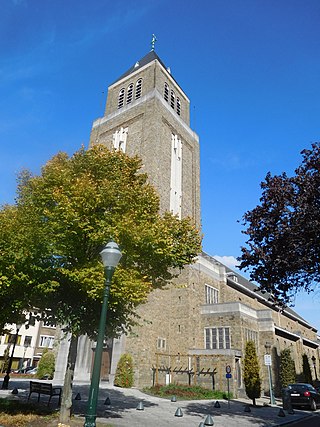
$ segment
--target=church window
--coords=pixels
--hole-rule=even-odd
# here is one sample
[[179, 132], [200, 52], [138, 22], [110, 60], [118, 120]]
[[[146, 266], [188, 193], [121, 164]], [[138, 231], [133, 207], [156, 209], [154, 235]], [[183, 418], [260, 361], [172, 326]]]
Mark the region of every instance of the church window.
[[133, 96], [133, 91], [134, 85], [132, 84], [130, 84], [127, 91], [127, 98], [126, 103], [128, 104], [132, 102]]
[[230, 336], [230, 328], [228, 327], [219, 327], [217, 328], [205, 328], [205, 348], [208, 349], [230, 349], [231, 347]]
[[157, 349], [160, 350], [165, 350], [166, 348], [166, 339], [164, 338], [160, 338], [160, 336], [157, 340]]
[[125, 90], [126, 89], [122, 88], [119, 93], [118, 102], [118, 107], [119, 109], [123, 107], [124, 103]]
[[245, 328], [245, 338], [246, 342], [249, 341], [253, 341], [257, 346], [258, 342], [258, 332]]
[[218, 303], [218, 297], [219, 291], [215, 288], [211, 286], [207, 285], [205, 285], [205, 298], [206, 304], [214, 304]]
[[171, 93], [170, 102], [171, 100], [170, 104], [173, 109], [175, 108], [175, 95], [174, 91], [171, 90]]
[[171, 171], [170, 194], [170, 209], [174, 215], [178, 215], [179, 218], [181, 218], [181, 209], [182, 187], [182, 143], [177, 135], [172, 134], [171, 149]]
[[177, 113], [180, 117], [181, 113], [181, 103], [179, 98], [177, 98]]
[[136, 82], [135, 99], [137, 99], [141, 97], [142, 87], [142, 79], [140, 79]]
[[164, 85], [164, 98], [167, 103], [169, 100], [169, 88], [166, 82]]

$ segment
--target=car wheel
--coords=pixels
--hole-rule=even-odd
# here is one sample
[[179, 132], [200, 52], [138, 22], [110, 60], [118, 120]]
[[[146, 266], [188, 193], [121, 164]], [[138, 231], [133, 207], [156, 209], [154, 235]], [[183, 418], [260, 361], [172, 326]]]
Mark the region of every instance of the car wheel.
[[316, 411], [317, 407], [315, 400], [312, 399], [310, 405], [310, 407], [312, 411]]

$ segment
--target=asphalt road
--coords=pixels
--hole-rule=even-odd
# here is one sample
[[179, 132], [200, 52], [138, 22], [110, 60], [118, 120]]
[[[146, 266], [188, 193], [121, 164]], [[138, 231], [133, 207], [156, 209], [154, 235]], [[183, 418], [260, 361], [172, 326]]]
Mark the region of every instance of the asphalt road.
[[291, 427], [319, 427], [320, 425], [320, 411], [318, 410], [317, 412], [313, 414], [309, 417], [304, 419], [290, 424]]

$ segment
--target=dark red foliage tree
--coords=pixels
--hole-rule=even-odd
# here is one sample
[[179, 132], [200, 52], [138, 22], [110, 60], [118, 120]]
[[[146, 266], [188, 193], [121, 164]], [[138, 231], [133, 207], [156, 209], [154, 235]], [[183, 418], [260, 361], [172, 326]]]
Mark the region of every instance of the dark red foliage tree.
[[251, 280], [258, 282], [261, 289], [271, 293], [277, 301], [288, 303], [293, 295], [299, 290], [312, 291], [320, 281], [320, 143], [314, 143], [311, 150], [302, 150], [303, 159], [301, 164], [295, 171], [294, 176], [288, 177], [285, 173], [273, 176], [269, 173], [261, 184], [262, 192], [259, 205], [252, 210], [245, 213], [243, 220], [243, 224], [246, 228], [244, 232], [248, 237], [245, 247], [241, 247], [240, 268], [250, 272]]

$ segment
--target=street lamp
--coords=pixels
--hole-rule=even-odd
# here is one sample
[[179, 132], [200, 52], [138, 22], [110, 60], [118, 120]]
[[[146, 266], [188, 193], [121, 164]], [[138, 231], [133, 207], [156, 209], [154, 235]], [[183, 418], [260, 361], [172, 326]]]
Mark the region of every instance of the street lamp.
[[7, 390], [8, 388], [10, 378], [10, 374], [12, 365], [15, 347], [17, 343], [18, 339], [18, 334], [22, 324], [16, 324], [16, 332], [14, 336], [13, 346], [11, 354], [5, 376], [2, 384], [2, 388], [3, 390]]
[[314, 369], [315, 373], [315, 380], [318, 381], [316, 367], [316, 359], [314, 355], [313, 355], [311, 359], [312, 359]]
[[105, 271], [105, 286], [99, 326], [92, 375], [88, 401], [87, 411], [85, 419], [84, 427], [96, 427], [96, 412], [100, 378], [100, 374], [104, 339], [105, 335], [106, 321], [107, 316], [108, 300], [112, 276], [117, 265], [121, 258], [122, 254], [116, 242], [110, 241], [100, 253]]
[[269, 382], [270, 396], [270, 401], [271, 405], [275, 405], [275, 400], [273, 392], [272, 375], [271, 369], [272, 363], [271, 348], [271, 344], [268, 342], [266, 342], [265, 347], [266, 352], [265, 359], [265, 363], [268, 367]]

